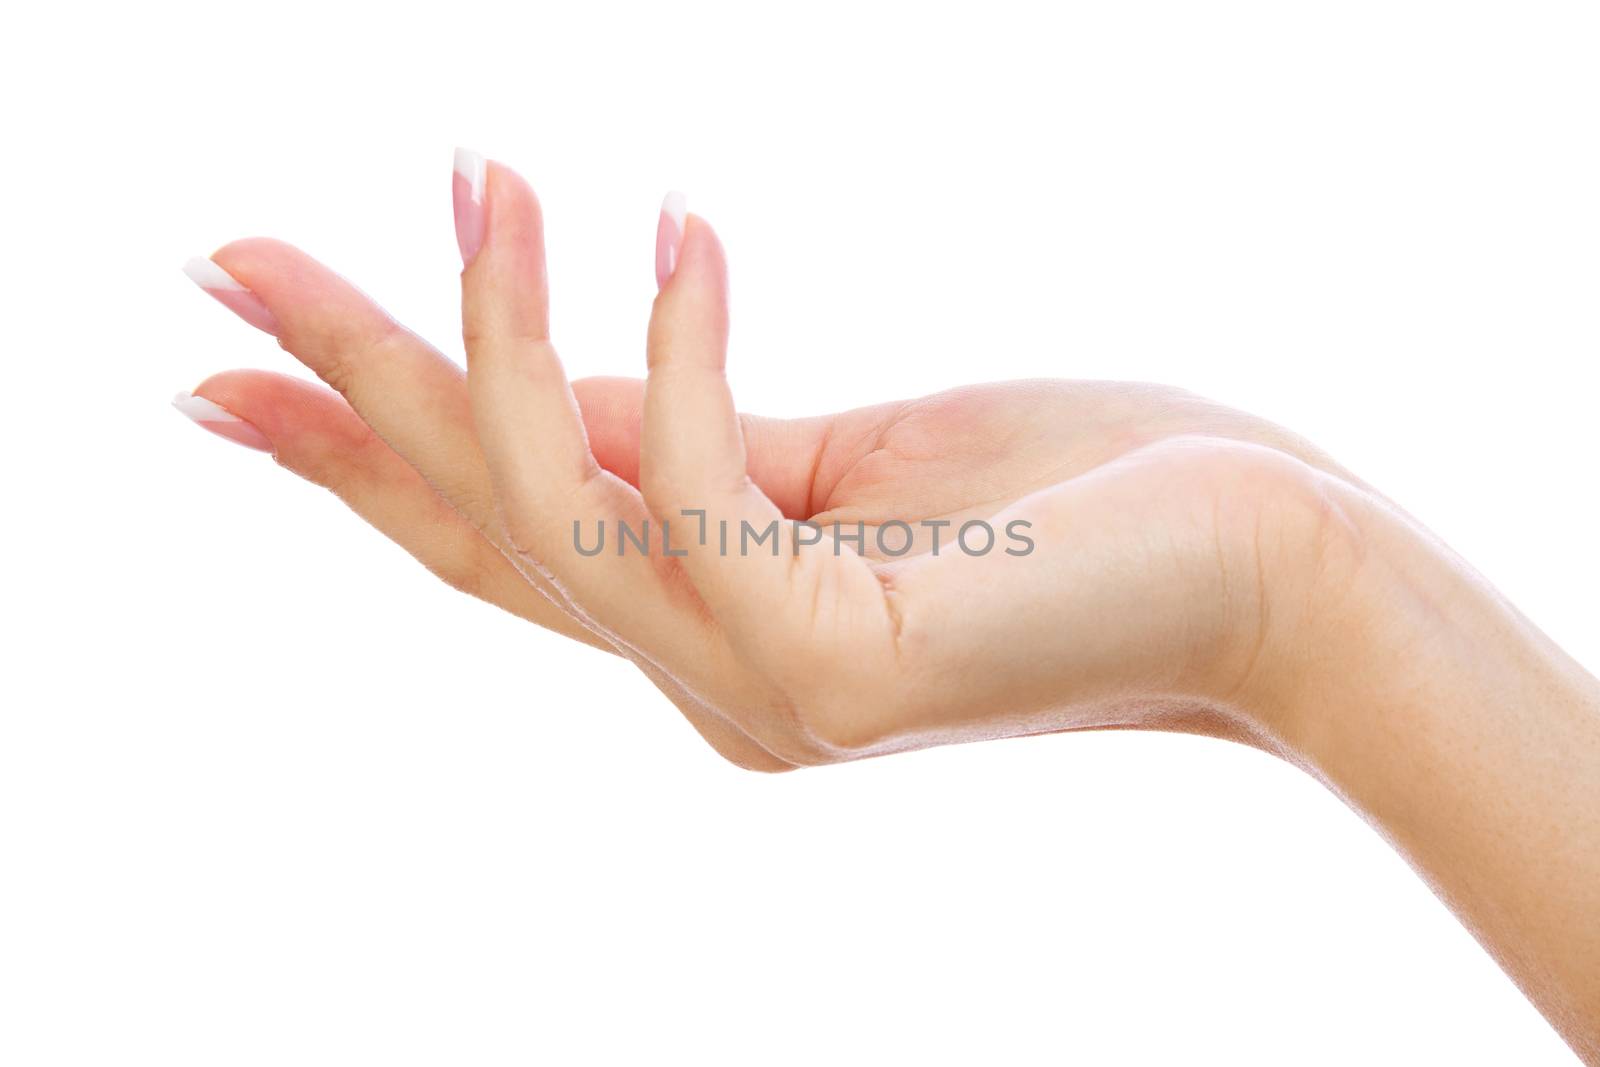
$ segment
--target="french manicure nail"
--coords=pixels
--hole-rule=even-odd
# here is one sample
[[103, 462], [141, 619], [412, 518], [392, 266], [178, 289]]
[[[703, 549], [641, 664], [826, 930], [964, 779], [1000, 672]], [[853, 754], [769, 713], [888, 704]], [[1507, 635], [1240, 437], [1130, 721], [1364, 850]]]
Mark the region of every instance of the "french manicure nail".
[[672, 276], [677, 264], [687, 213], [685, 194], [674, 191], [667, 194], [662, 204], [658, 225], [656, 248], [656, 275], [659, 289], [664, 287]]
[[174, 397], [173, 406], [203, 428], [219, 436], [254, 449], [267, 452], [274, 451], [271, 442], [258, 428], [210, 400], [181, 391]]
[[455, 224], [458, 243], [464, 266], [469, 266], [480, 250], [484, 240], [486, 219], [484, 204], [486, 169], [486, 161], [481, 155], [468, 149], [458, 148], [455, 153], [452, 187]]
[[219, 265], [209, 259], [196, 257], [184, 264], [183, 272], [203, 290], [233, 311], [246, 322], [269, 334], [276, 336], [280, 327], [275, 317], [258, 296], [235, 279]]

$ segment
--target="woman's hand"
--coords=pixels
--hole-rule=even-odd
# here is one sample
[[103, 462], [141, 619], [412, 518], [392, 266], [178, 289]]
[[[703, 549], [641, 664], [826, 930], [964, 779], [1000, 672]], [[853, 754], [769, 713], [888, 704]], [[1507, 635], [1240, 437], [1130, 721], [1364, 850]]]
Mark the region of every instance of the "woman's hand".
[[[664, 217], [662, 288], [651, 320], [648, 381], [600, 379], [569, 388], [549, 339], [540, 206], [521, 179], [496, 164], [457, 197], [471, 240], [463, 280], [468, 374], [397, 325], [350, 286], [294, 250], [270, 241], [243, 241], [219, 251], [213, 291], [271, 333], [336, 391], [244, 371], [212, 378], [197, 392], [261, 431], [282, 463], [329, 487], [447, 580], [536, 622], [627, 656], [647, 672], [721, 753], [743, 765], [775, 770], [954, 740], [1107, 725], [1160, 725], [1240, 735], [1260, 732], [1238, 699], [1271, 674], [1263, 653], [1297, 638], [1291, 626], [1330, 569], [1348, 566], [1354, 551], [1336, 499], [1343, 472], [1292, 434], [1185, 394], [1156, 387], [1054, 382], [993, 384], [806, 421], [738, 418], [722, 374], [727, 325], [725, 266], [717, 238], [701, 219]], [[650, 529], [649, 553], [622, 537]]]
[[347, 283], [289, 246], [243, 240], [188, 268], [197, 282], [308, 365], [331, 389], [259, 371], [219, 374], [177, 403], [188, 415], [326, 487], [451, 584], [537, 623], [633, 660], [722, 755], [745, 767], [778, 770], [952, 741], [1081, 728], [1134, 726], [1199, 731], [1260, 745], [1312, 771], [1377, 824], [1464, 919], [1584, 1057], [1600, 1059], [1600, 686], [1405, 514], [1302, 440], [1270, 424], [1164, 387], [1062, 382], [1010, 382], [806, 420], [737, 416], [723, 373], [727, 333], [726, 268], [715, 234], [669, 199], [658, 238], [658, 295], [650, 324], [647, 379], [567, 382], [549, 338], [540, 210], [531, 190], [509, 170], [466, 156], [455, 181], [468, 373], [402, 328]]

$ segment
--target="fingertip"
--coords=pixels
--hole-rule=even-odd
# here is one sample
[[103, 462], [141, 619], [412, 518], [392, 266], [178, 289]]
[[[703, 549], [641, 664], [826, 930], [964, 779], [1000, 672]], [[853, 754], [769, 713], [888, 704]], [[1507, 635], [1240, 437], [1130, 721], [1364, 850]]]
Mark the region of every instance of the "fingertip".
[[[522, 338], [548, 338], [548, 294], [541, 209], [531, 185], [513, 169], [492, 160], [487, 164], [482, 243], [463, 275], [464, 319], [468, 333], [479, 337]], [[469, 364], [478, 355], [469, 343]]]
[[700, 217], [689, 213], [685, 218], [684, 230], [670, 278], [658, 294], [652, 312], [647, 350], [647, 365], [653, 367], [662, 360], [690, 356], [697, 362], [711, 361], [720, 367], [724, 358], [728, 332], [727, 269], [722, 246], [713, 228]]
[[664, 197], [659, 211], [655, 250], [655, 273], [659, 292], [665, 290], [674, 276], [679, 259], [687, 215], [687, 201], [683, 192], [671, 191]]
[[255, 281], [265, 272], [281, 273], [286, 267], [296, 267], [309, 258], [302, 250], [282, 240], [261, 236], [251, 236], [230, 241], [214, 251], [208, 259], [250, 289], [256, 289]]
[[207, 290], [243, 318], [276, 337], [281, 345], [307, 363], [307, 340], [327, 336], [347, 337], [353, 329], [374, 330], [390, 327], [393, 320], [356, 287], [300, 248], [281, 240], [268, 237], [247, 237], [224, 244], [211, 255], [210, 261], [243, 289], [243, 293]]
[[275, 450], [273, 442], [259, 427], [226, 406], [206, 397], [181, 391], [172, 400], [173, 407], [197, 425], [215, 435], [254, 450], [271, 453]]
[[688, 211], [686, 195], [678, 191], [670, 191], [664, 197], [659, 211], [655, 253], [655, 265], [658, 290], [663, 292], [670, 288], [675, 280], [682, 278], [689, 284], [702, 283], [708, 280], [724, 282], [726, 270], [722, 247], [713, 229], [705, 219]]
[[477, 152], [463, 148], [456, 148], [452, 177], [452, 199], [457, 238], [464, 269], [470, 267], [482, 246], [486, 216], [485, 211], [486, 160]]
[[290, 459], [314, 441], [322, 441], [324, 446], [353, 452], [365, 446], [372, 433], [339, 395], [321, 384], [273, 372], [260, 370], [238, 369], [216, 373], [195, 386], [192, 395], [217, 405], [257, 428], [274, 444], [273, 452]]
[[542, 209], [536, 193], [531, 184], [517, 171], [499, 161], [489, 160], [485, 167], [485, 202], [489, 216], [487, 226], [491, 236], [497, 234], [503, 238], [515, 239], [536, 236], [542, 240]]
[[238, 413], [253, 412], [267, 405], [275, 396], [284, 393], [283, 376], [264, 371], [235, 369], [212, 374], [193, 388], [193, 395], [205, 398]]

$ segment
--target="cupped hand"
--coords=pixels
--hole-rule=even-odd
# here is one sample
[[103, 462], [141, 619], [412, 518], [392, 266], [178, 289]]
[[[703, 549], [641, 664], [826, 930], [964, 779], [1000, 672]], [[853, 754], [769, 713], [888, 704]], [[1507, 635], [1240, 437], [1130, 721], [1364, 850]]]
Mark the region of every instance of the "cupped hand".
[[813, 419], [779, 420], [737, 415], [723, 372], [728, 326], [726, 268], [718, 239], [701, 218], [664, 212], [646, 378], [567, 381], [550, 339], [540, 205], [512, 171], [494, 164], [456, 180], [465, 265], [462, 277], [466, 373], [326, 268], [277, 241], [237, 241], [191, 269], [198, 282], [281, 343], [331, 388], [263, 372], [233, 371], [208, 379], [182, 407], [211, 428], [272, 450], [281, 464], [328, 488], [453, 586], [638, 664], [721, 754], [746, 767], [775, 770], [951, 741], [1089, 727], [1146, 726], [1199, 730], [1270, 744], [1261, 714], [1283, 684], [1275, 665], [1306, 638], [1303, 620], [1359, 566], [1359, 545], [1340, 504], [1359, 484], [1305, 442], [1272, 425], [1167, 387], [1058, 381], [995, 383]]
[[723, 371], [728, 329], [726, 266], [712, 229], [669, 198], [661, 219], [646, 379], [567, 380], [550, 340], [540, 206], [512, 171], [467, 157], [455, 182], [467, 372], [402, 327], [326, 268], [276, 241], [242, 240], [187, 268], [198, 283], [309, 366], [326, 386], [250, 370], [217, 375], [177, 403], [192, 418], [328, 488], [453, 586], [639, 665], [719, 753], [742, 766], [775, 771], [947, 742], [1064, 730], [1132, 726], [1197, 731], [1260, 745], [1313, 772], [1372, 820], [1441, 893], [1581, 1054], [1600, 1064], [1595, 960], [1600, 686], [1438, 540], [1303, 440], [1268, 423], [1166, 387], [1057, 381], [990, 384], [830, 416], [784, 421], [737, 415]]

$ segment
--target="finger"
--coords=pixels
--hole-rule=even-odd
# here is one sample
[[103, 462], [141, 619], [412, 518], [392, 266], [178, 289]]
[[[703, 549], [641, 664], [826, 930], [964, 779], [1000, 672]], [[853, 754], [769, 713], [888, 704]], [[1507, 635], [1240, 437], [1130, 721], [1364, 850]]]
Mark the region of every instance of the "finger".
[[501, 518], [514, 549], [535, 572], [549, 575], [586, 622], [600, 626], [674, 702], [698, 732], [725, 757], [742, 766], [770, 771], [791, 767], [694, 694], [715, 674], [716, 649], [701, 613], [665, 580], [673, 560], [642, 554], [584, 556], [573, 546], [569, 523], [626, 523], [639, 531], [649, 517], [635, 489], [598, 467], [590, 451], [578, 406], [550, 340], [541, 212], [531, 189], [510, 169], [490, 163], [484, 171], [481, 240], [461, 240], [468, 262], [463, 272], [463, 321], [473, 411]]
[[384, 443], [337, 394], [316, 384], [262, 371], [228, 371], [207, 379], [194, 391], [264, 435], [278, 464], [333, 492], [354, 511], [450, 585], [544, 627], [610, 652], [615, 650], [527, 582], [498, 549], [442, 499], [407, 462]]
[[[267, 239], [246, 239], [226, 245], [211, 259], [192, 260], [185, 271], [206, 291], [246, 321], [277, 337], [287, 350], [345, 396], [376, 430], [480, 529], [493, 529], [487, 474], [472, 441], [472, 424], [464, 377], [458, 366], [423, 340], [405, 330], [360, 291], [294, 247]], [[746, 417], [751, 431], [752, 476], [770, 489], [787, 514], [804, 517], [816, 453], [826, 439], [829, 419], [778, 420]], [[644, 383], [639, 379], [595, 378], [573, 383], [591, 436], [597, 462], [637, 486], [639, 425]], [[539, 292], [544, 292], [542, 262]]]
[[[580, 410], [549, 337], [541, 213], [531, 188], [511, 170], [493, 162], [485, 170], [483, 241], [463, 273], [463, 322], [473, 414], [507, 539], [530, 566], [549, 576], [583, 615], [625, 644], [674, 672], [703, 668], [711, 636], [699, 608], [672, 583], [675, 562], [653, 548], [628, 550], [620, 539], [623, 524], [637, 536], [647, 529], [649, 515], [635, 490], [599, 466], [590, 451]], [[579, 551], [577, 531], [594, 539], [606, 528], [613, 539], [592, 556]]]
[[[399, 324], [355, 287], [298, 249], [274, 240], [255, 238], [232, 242], [207, 261], [192, 261], [185, 272], [245, 319], [273, 334], [286, 349], [344, 397], [364, 422], [475, 528], [504, 549], [488, 476], [474, 430], [464, 372], [442, 354]], [[539, 574], [526, 577], [561, 604], [561, 595]]]
[[730, 528], [737, 538], [747, 526], [758, 533], [778, 527], [782, 513], [749, 479], [744, 439], [724, 372], [728, 325], [725, 260], [714, 234], [700, 219], [684, 214], [678, 194], [670, 194], [663, 208], [657, 259], [659, 292], [652, 315], [647, 345], [648, 371], [642, 425], [641, 486], [652, 513], [667, 521], [704, 512], [710, 544], [692, 546], [684, 565], [718, 617], [733, 609], [744, 594], [760, 596], [780, 606], [787, 599], [789, 566], [781, 551], [769, 564], [759, 555], [745, 567], [727, 565], [727, 538]]
[[[231, 371], [212, 376], [195, 389], [195, 395], [212, 402], [259, 435], [246, 441], [256, 446], [263, 437], [278, 464], [333, 492], [353, 510], [451, 586], [537, 624], [605, 651], [616, 652], [612, 644], [581, 625], [524, 578], [502, 552], [441, 499], [416, 471], [375, 435], [337, 394], [312, 383], [262, 371]], [[689, 717], [704, 739], [725, 758], [751, 769], [774, 772], [794, 766], [773, 756], [717, 716], [698, 713]], [[695, 712], [692, 696], [672, 688], [670, 679], [656, 678], [671, 699]]]
[[726, 268], [722, 249], [710, 227], [696, 216], [676, 216], [671, 196], [663, 210], [662, 233], [670, 239], [683, 224], [676, 254], [658, 252], [658, 276], [670, 268], [655, 302], [648, 339], [649, 373], [644, 398], [640, 483], [651, 512], [667, 521], [703, 511], [707, 532], [706, 543], [689, 542], [683, 566], [730, 641], [744, 652], [780, 662], [806, 632], [819, 596], [837, 605], [859, 605], [882, 596], [875, 579], [855, 555], [834, 556], [820, 545], [799, 546], [780, 510], [749, 477], [745, 440], [724, 372], [728, 322]]
[[[489, 542], [500, 541], [488, 476], [476, 440], [463, 373], [452, 362], [399, 325], [351, 285], [298, 250], [276, 241], [252, 239], [227, 245], [210, 261], [193, 262], [185, 272], [243, 318], [277, 337], [282, 345], [344, 396], [354, 410], [428, 488], [433, 488]], [[738, 764], [764, 770], [788, 768], [720, 720], [693, 722], [715, 749]], [[522, 584], [534, 597], [555, 593], [543, 576], [522, 574]], [[593, 630], [569, 615], [569, 624], [553, 617], [557, 627], [576, 627], [575, 636], [594, 642]], [[657, 680], [676, 702], [670, 678]], [[498, 571], [508, 561], [488, 561]], [[609, 636], [602, 643], [615, 649]]]
[[[286, 349], [343, 397], [367, 424], [475, 527], [487, 531], [493, 529], [488, 477], [475, 439], [463, 371], [446, 357], [407, 330], [352, 285], [299, 250], [276, 240], [253, 238], [234, 242], [186, 269], [206, 288], [252, 323], [269, 329]], [[213, 289], [206, 280], [230, 282], [237, 289]]]

